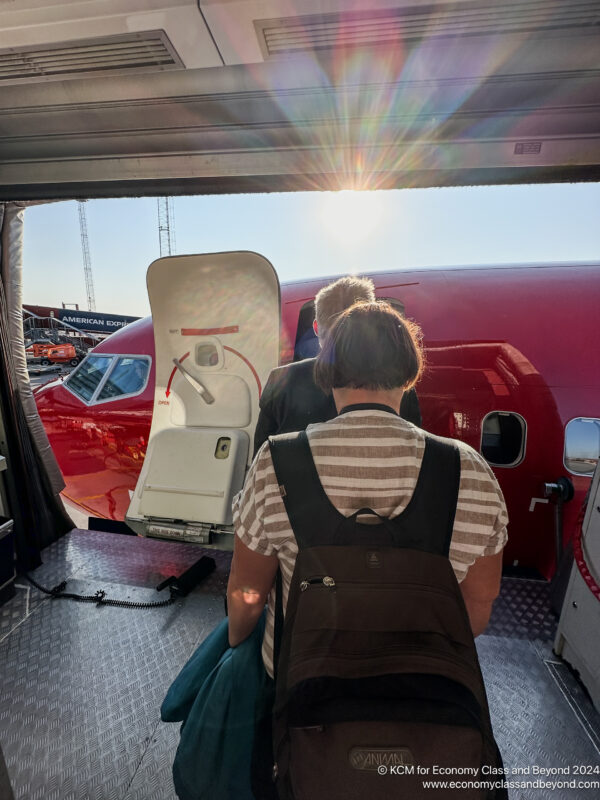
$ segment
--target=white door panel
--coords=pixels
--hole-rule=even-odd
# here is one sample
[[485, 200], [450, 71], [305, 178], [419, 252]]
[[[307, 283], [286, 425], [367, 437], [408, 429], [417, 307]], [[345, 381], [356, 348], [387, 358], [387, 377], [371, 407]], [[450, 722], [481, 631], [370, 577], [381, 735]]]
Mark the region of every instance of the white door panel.
[[173, 424], [193, 427], [212, 426], [225, 426], [237, 428], [246, 428], [252, 423], [252, 389], [245, 380], [236, 375], [201, 375], [201, 383], [213, 399], [212, 403], [198, 402], [198, 391], [178, 373], [172, 385], [171, 399], [171, 420]]
[[272, 265], [257, 253], [239, 252], [163, 258], [150, 264], [147, 281], [154, 326], [156, 379], [152, 427], [146, 457], [126, 519], [136, 532], [197, 541], [223, 541], [222, 533], [231, 525], [231, 497], [242, 488], [244, 476], [251, 459], [253, 437], [258, 415], [260, 393], [271, 369], [278, 364], [280, 311], [279, 283]]
[[[231, 525], [231, 502], [235, 491], [243, 481], [249, 445], [248, 435], [242, 430], [192, 428], [188, 430], [180, 428], [175, 430], [165, 429], [159, 432], [152, 442], [153, 450], [144, 482], [140, 487], [140, 512], [147, 517]], [[227, 447], [227, 458], [218, 458], [222, 447]]]

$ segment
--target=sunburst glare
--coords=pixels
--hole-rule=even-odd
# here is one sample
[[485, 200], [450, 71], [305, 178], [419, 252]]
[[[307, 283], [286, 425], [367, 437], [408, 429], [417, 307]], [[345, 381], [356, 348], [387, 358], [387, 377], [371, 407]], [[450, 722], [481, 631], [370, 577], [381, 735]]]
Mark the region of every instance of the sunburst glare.
[[327, 192], [322, 195], [319, 205], [319, 214], [321, 225], [325, 227], [329, 235], [344, 244], [353, 245], [363, 241], [373, 234], [380, 225], [384, 214], [384, 208], [379, 192], [350, 190], [343, 190], [336, 192]]

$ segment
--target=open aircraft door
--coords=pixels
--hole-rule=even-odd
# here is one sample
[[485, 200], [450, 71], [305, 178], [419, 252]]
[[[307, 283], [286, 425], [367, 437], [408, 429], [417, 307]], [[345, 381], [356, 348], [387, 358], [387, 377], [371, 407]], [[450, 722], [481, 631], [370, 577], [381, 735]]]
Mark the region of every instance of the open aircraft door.
[[252, 457], [254, 431], [258, 417], [260, 393], [270, 371], [279, 361], [280, 292], [278, 278], [270, 262], [252, 251], [161, 258], [151, 264], [146, 277], [154, 325], [156, 382], [152, 424], [145, 460], [126, 517], [127, 524], [139, 534], [215, 545], [227, 550], [233, 546], [231, 500], [241, 488]]

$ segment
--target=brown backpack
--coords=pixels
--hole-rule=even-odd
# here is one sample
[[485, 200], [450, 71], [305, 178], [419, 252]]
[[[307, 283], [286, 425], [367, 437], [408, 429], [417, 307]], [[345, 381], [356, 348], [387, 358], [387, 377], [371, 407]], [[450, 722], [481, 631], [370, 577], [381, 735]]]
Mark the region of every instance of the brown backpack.
[[[501, 781], [502, 761], [493, 736], [485, 690], [467, 611], [448, 554], [454, 521], [460, 474], [460, 456], [453, 442], [428, 435], [417, 486], [405, 511], [394, 519], [379, 518], [377, 525], [360, 524], [356, 517], [376, 513], [366, 508], [345, 519], [328, 500], [315, 468], [305, 432], [269, 438], [276, 475], [299, 550], [289, 592], [284, 624], [279, 594], [275, 625], [276, 696], [273, 717], [274, 773], [280, 800], [379, 800], [385, 798], [478, 800], [508, 797], [504, 789], [468, 788], [476, 781]], [[450, 780], [462, 786], [436, 791], [422, 785], [427, 780]]]

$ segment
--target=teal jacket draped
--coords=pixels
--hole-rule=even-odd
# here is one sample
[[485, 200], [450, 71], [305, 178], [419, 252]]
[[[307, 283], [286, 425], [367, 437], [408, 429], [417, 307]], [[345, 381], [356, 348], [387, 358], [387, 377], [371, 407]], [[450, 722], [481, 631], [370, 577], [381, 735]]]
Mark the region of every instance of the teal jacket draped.
[[202, 642], [170, 687], [161, 707], [161, 719], [166, 722], [182, 722], [180, 740], [173, 766], [173, 779], [179, 800], [254, 800], [251, 790], [250, 772], [256, 713], [257, 699], [262, 696], [267, 678], [261, 655], [261, 647], [265, 621], [264, 613], [250, 637], [233, 649], [228, 646], [228, 625], [226, 619]]

